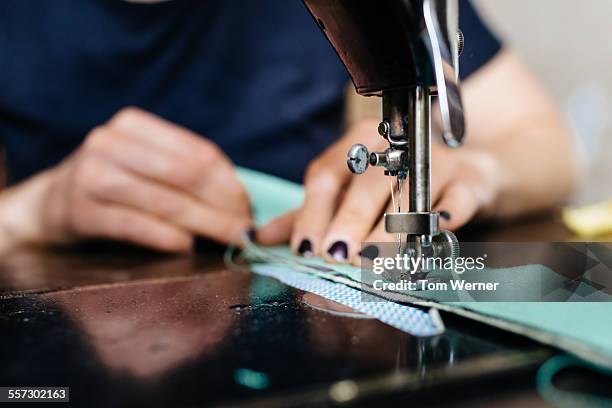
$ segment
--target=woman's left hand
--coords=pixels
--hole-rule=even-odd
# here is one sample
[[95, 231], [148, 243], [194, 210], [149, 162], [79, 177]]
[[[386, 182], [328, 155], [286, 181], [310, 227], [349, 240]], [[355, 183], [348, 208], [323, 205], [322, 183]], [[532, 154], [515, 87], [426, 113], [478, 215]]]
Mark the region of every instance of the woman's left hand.
[[[369, 168], [367, 172], [359, 176], [352, 175], [346, 165], [347, 152], [354, 143], [362, 143], [372, 151], [382, 151], [389, 145], [377, 132], [377, 122], [373, 120], [363, 120], [355, 125], [338, 141], [312, 162], [307, 169], [305, 180], [305, 200], [301, 208], [279, 217], [260, 229], [257, 234], [257, 240], [262, 244], [277, 244], [289, 241], [294, 253], [305, 256], [323, 256], [327, 261], [345, 263], [349, 262], [358, 263], [362, 242], [382, 242], [395, 240], [395, 235], [385, 233], [382, 217], [384, 212], [392, 211], [390, 177], [383, 175], [383, 168]], [[432, 142], [431, 197], [434, 211], [440, 211], [440, 228], [454, 230], [465, 224], [481, 210], [492, 203], [502, 181], [495, 160], [490, 153], [464, 147], [457, 150]], [[408, 183], [405, 182], [402, 200], [405, 208], [408, 202]]]

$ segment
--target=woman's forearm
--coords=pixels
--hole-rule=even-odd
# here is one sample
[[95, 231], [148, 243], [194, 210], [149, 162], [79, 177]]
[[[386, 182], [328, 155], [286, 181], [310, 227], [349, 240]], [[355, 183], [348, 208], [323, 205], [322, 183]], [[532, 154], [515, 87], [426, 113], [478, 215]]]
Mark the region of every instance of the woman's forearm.
[[487, 152], [495, 160], [496, 184], [497, 188], [490, 204], [481, 210], [481, 214], [486, 217], [499, 217], [506, 218], [559, 205], [566, 201], [574, 190], [582, 173], [571, 132], [562, 114], [539, 82], [514, 53], [503, 51], [465, 83], [464, 92], [468, 130], [466, 148]]
[[519, 124], [508, 132], [507, 137], [501, 137], [497, 144], [489, 146], [488, 150], [496, 157], [499, 167], [500, 188], [493, 203], [483, 213], [496, 217], [506, 218], [541, 210], [565, 203], [574, 191], [580, 177], [580, 168], [570, 132], [560, 115], [551, 114], [547, 117], [536, 117], [533, 121]]

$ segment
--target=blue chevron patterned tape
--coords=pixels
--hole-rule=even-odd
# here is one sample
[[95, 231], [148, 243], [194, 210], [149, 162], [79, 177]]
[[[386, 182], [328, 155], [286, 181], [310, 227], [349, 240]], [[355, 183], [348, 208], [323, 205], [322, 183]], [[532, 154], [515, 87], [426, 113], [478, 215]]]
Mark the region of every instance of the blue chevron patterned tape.
[[370, 294], [364, 301], [364, 293], [356, 289], [340, 283], [333, 282], [305, 273], [293, 270], [284, 266], [256, 264], [251, 267], [253, 272], [274, 278], [288, 285], [301, 290], [313, 293], [346, 306], [377, 319], [384, 323], [415, 336], [431, 336], [441, 334], [444, 330], [444, 326], [436, 309], [430, 309], [429, 312], [413, 307], [386, 300], [374, 301]]

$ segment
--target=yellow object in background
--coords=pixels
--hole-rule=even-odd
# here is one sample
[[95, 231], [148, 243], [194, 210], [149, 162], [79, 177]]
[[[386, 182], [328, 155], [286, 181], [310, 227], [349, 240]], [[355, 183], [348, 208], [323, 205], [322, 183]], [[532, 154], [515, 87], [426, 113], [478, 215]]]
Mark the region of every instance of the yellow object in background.
[[592, 237], [606, 235], [612, 235], [612, 199], [611, 201], [574, 208], [567, 208], [563, 210], [562, 217], [564, 224], [573, 232], [582, 237]]

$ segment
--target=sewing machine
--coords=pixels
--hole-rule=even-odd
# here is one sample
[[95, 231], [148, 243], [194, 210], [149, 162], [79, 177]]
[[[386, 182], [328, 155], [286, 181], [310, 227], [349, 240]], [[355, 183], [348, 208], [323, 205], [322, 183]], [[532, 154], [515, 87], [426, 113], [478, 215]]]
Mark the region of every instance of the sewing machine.
[[[459, 255], [459, 245], [454, 233], [439, 230], [439, 213], [432, 212], [430, 187], [431, 97], [437, 94], [443, 139], [449, 147], [461, 146], [465, 130], [463, 110], [458, 80], [458, 58], [463, 46], [463, 36], [458, 27], [458, 0], [303, 0], [306, 6], [348, 70], [358, 93], [365, 96], [380, 96], [383, 101], [382, 121], [378, 128], [379, 134], [389, 142], [389, 148], [382, 152], [369, 152], [366, 146], [359, 144], [352, 146], [348, 153], [348, 166], [353, 173], [362, 174], [371, 166], [383, 167], [386, 175], [395, 179], [390, 189], [398, 191], [394, 196], [394, 212], [385, 214], [385, 228], [388, 233], [397, 234], [399, 251], [408, 251], [411, 256], [455, 257]], [[408, 179], [408, 212], [402, 207], [402, 192]]]

